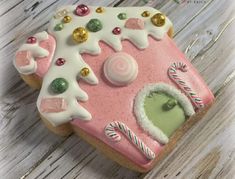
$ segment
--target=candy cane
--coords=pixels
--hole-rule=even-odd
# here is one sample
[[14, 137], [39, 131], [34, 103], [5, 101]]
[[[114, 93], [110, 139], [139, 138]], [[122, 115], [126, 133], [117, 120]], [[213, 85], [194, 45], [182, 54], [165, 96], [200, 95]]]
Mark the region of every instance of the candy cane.
[[136, 136], [132, 130], [127, 127], [124, 123], [117, 121], [116, 121], [109, 123], [105, 128], [105, 135], [110, 139], [113, 141], [119, 141], [121, 140], [121, 136], [114, 130], [117, 129], [126, 136], [127, 136], [128, 139], [149, 159], [151, 160], [155, 158], [155, 153], [151, 151], [151, 149], [145, 145], [143, 141]]
[[198, 96], [197, 95], [191, 88], [191, 87], [188, 86], [185, 81], [184, 81], [178, 76], [177, 71], [178, 70], [182, 71], [183, 72], [187, 72], [187, 68], [186, 64], [185, 64], [181, 62], [175, 62], [169, 67], [168, 72], [169, 75], [172, 80], [182, 89], [191, 100], [192, 102], [196, 107], [196, 108], [200, 108], [204, 107], [204, 105], [202, 99]]

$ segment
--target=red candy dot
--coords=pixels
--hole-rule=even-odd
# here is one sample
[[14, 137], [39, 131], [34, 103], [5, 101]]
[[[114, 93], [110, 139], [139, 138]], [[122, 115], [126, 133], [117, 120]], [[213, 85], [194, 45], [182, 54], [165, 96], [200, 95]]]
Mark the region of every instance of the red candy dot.
[[56, 65], [59, 66], [61, 66], [65, 64], [65, 59], [62, 58], [58, 58], [56, 61]]
[[33, 44], [37, 42], [37, 39], [34, 37], [29, 37], [27, 40], [28, 45], [29, 44]]
[[114, 33], [112, 34], [119, 35], [121, 32], [121, 28], [119, 27], [115, 27], [112, 32]]
[[79, 16], [83, 16], [87, 15], [90, 11], [90, 9], [88, 8], [89, 7], [83, 4], [82, 4], [80, 5], [79, 5], [76, 7], [75, 14]]

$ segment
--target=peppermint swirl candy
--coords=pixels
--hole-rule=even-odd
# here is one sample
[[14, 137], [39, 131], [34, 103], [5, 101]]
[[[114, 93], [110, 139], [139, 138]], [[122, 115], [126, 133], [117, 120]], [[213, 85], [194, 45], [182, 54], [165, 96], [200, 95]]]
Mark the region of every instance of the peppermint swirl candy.
[[104, 67], [104, 74], [108, 81], [117, 86], [125, 86], [131, 83], [136, 79], [138, 72], [138, 65], [133, 57], [128, 54], [123, 52], [118, 52], [120, 53], [116, 53], [108, 58], [105, 62]]

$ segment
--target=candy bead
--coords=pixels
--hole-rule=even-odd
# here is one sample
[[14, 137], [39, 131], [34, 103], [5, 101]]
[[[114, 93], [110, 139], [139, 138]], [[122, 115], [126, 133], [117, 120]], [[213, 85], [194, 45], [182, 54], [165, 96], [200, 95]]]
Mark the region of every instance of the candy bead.
[[117, 86], [125, 86], [131, 83], [136, 79], [138, 72], [138, 65], [133, 57], [128, 54], [123, 52], [119, 52], [112, 55], [105, 61], [104, 66], [104, 74], [107, 80], [113, 84]]
[[159, 13], [155, 14], [151, 19], [151, 21], [155, 26], [160, 27], [164, 25], [166, 20], [165, 16], [163, 14]]
[[68, 13], [69, 12], [65, 9], [62, 10], [57, 12], [55, 16], [54, 17], [55, 19], [59, 19], [59, 18], [67, 15]]
[[80, 71], [81, 76], [84, 77], [88, 76], [90, 72], [89, 68], [85, 67]]
[[149, 11], [145, 11], [140, 15], [143, 17], [149, 17], [150, 16], [150, 12]]
[[76, 41], [78, 43], [80, 43], [85, 42], [88, 38], [88, 32], [85, 28], [81, 27], [79, 27], [74, 30], [72, 35], [75, 42]]
[[101, 21], [98, 19], [91, 19], [87, 24], [86, 26], [88, 30], [92, 32], [96, 32], [102, 29], [103, 26], [102, 25]]
[[56, 65], [59, 66], [61, 66], [65, 64], [65, 59], [63, 58], [58, 58], [56, 61]]
[[56, 94], [60, 94], [66, 91], [68, 87], [68, 82], [63, 78], [56, 78], [55, 81], [54, 79], [50, 85], [50, 88], [52, 92]]
[[64, 24], [65, 23], [67, 23], [71, 22], [72, 18], [69, 16], [65, 16], [63, 19]]
[[36, 37], [29, 37], [27, 40], [28, 45], [29, 44], [33, 44], [37, 42], [37, 41]]
[[124, 20], [127, 19], [127, 14], [125, 13], [120, 13], [119, 15], [118, 13], [118, 17], [120, 20]]
[[115, 27], [112, 32], [113, 34], [117, 35], [121, 34], [121, 28], [119, 27]]
[[104, 8], [102, 7], [98, 7], [96, 10], [97, 13], [103, 13], [104, 12]]
[[61, 23], [60, 23], [56, 25], [54, 29], [56, 31], [61, 31], [64, 27], [65, 26]]
[[85, 16], [89, 14], [90, 10], [91, 9], [87, 8], [89, 7], [83, 4], [79, 5], [76, 7], [75, 14], [79, 16]]
[[167, 111], [172, 109], [177, 105], [177, 101], [174, 99], [169, 99], [163, 106], [163, 110]]

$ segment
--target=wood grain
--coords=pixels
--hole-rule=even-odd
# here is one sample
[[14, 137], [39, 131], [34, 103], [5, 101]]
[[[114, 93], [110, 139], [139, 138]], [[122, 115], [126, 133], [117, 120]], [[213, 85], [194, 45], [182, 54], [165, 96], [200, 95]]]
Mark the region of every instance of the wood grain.
[[[235, 164], [234, 160], [235, 142], [234, 134], [235, 130], [235, 107], [233, 91], [235, 90], [235, 63], [234, 59], [235, 53], [235, 21], [235, 3], [231, 0], [205, 0], [196, 2], [192, 1], [179, 4], [172, 0], [164, 1], [124, 0], [120, 1], [104, 0], [97, 1], [93, 0], [60, 0], [56, 1], [36, 0], [17, 0], [13, 1], [1, 0], [0, 5], [0, 48], [1, 63], [0, 70], [0, 173], [2, 179], [21, 178], [112, 178], [230, 178], [235, 178]], [[15, 52], [26, 37], [46, 28], [54, 10], [62, 4], [85, 3], [92, 5], [127, 6], [139, 6], [148, 5], [158, 8], [170, 17], [174, 24], [176, 34], [174, 38], [180, 49], [184, 51], [202, 75], [213, 91], [218, 96], [215, 104], [209, 112], [180, 142], [172, 153], [149, 173], [144, 175], [123, 168], [106, 158], [96, 150], [76, 136], [72, 135], [67, 138], [61, 138], [48, 131], [39, 119], [35, 104], [38, 92], [30, 89], [23, 83], [12, 64]]]

